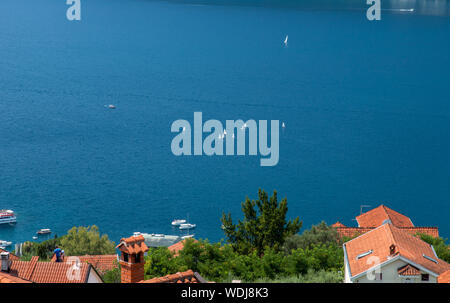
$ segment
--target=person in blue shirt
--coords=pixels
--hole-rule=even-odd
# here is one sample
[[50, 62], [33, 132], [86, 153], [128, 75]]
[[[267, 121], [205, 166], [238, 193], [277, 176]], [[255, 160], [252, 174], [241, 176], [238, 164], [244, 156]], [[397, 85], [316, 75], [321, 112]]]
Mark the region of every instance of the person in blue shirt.
[[56, 257], [56, 262], [62, 262], [61, 257], [62, 251], [57, 245], [54, 251], [54, 253]]

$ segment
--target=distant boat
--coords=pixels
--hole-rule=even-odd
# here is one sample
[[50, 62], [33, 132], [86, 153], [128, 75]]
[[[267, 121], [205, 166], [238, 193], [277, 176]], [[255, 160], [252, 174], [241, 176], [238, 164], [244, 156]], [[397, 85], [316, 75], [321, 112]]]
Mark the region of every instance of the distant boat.
[[284, 42], [285, 45], [289, 44], [288, 43], [288, 35], [286, 35]]
[[50, 229], [41, 229], [37, 231], [37, 234], [40, 235], [48, 234], [52, 233]]
[[110, 109], [116, 109], [116, 106], [112, 104], [109, 104], [107, 107]]
[[181, 224], [179, 227], [180, 230], [192, 229], [196, 228], [196, 224], [184, 223], [186, 224]]
[[285, 123], [283, 121], [282, 126], [282, 128], [285, 128]]
[[182, 236], [183, 241], [185, 239], [192, 238], [196, 235], [192, 234], [190, 235]]
[[11, 246], [12, 244], [12, 242], [3, 240], [0, 240], [0, 246], [2, 247], [6, 247], [4, 248]]
[[186, 220], [184, 219], [176, 219], [172, 221], [171, 225], [174, 226], [180, 226], [182, 224], [186, 223]]
[[36, 236], [31, 237], [35, 240], [39, 238]]

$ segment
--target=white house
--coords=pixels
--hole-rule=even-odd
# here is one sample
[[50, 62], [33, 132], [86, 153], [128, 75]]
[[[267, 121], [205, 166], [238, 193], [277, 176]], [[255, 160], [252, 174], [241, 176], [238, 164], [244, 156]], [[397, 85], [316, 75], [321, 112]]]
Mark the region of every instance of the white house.
[[382, 225], [356, 238], [344, 243], [345, 283], [436, 283], [439, 275], [450, 269], [450, 264], [438, 258], [432, 246], [418, 238], [403, 230], [392, 225], [390, 221], [388, 221]]

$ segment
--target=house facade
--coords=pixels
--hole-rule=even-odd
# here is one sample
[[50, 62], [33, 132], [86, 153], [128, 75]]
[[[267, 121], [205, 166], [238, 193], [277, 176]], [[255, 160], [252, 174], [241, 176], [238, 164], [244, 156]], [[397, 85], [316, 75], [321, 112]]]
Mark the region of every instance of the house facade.
[[438, 258], [432, 246], [400, 228], [395, 227], [392, 223], [386, 222], [380, 226], [343, 244], [344, 253], [345, 275], [345, 283], [436, 283], [440, 275], [450, 269], [450, 264]]

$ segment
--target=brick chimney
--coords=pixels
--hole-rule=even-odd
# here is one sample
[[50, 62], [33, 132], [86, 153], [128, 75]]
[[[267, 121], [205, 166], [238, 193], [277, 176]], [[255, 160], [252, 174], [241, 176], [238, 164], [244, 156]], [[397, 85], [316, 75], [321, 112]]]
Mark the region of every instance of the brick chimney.
[[148, 251], [148, 248], [145, 243], [143, 235], [137, 235], [127, 238], [123, 238], [120, 243], [117, 247], [121, 253], [119, 262], [121, 266], [121, 283], [136, 283], [140, 281], [144, 280], [144, 266], [145, 262], [144, 257], [144, 253]]

